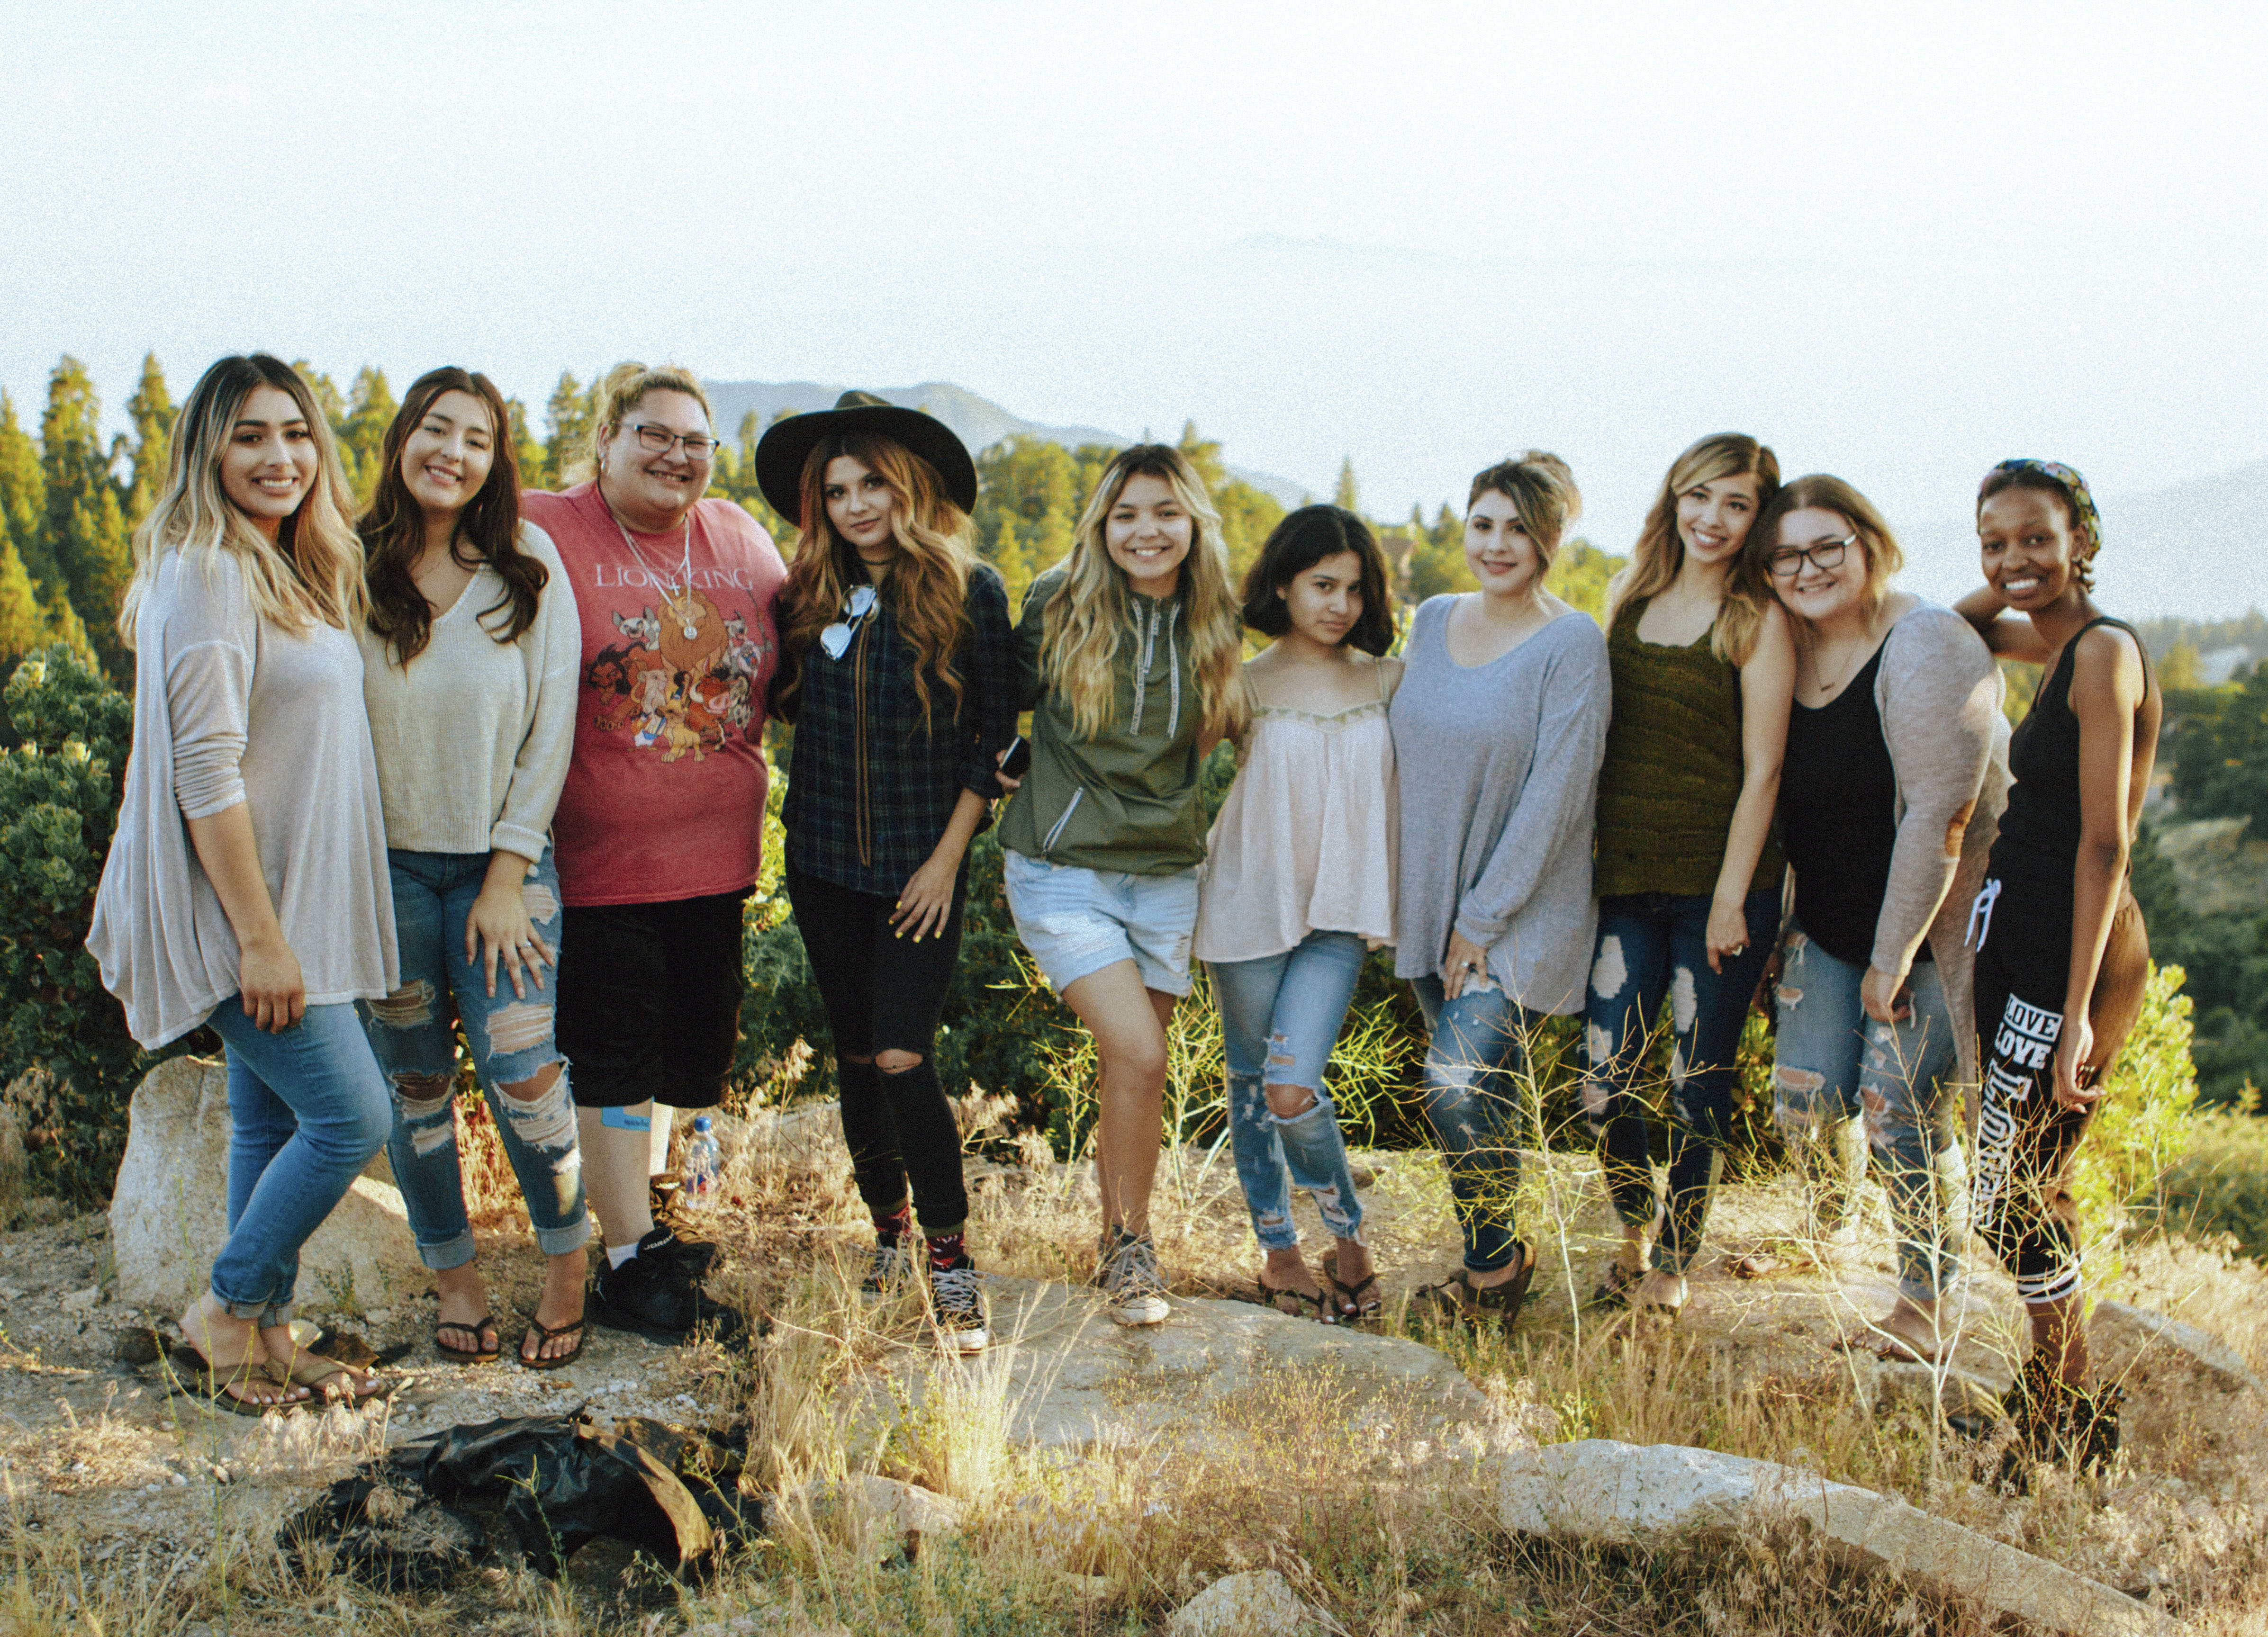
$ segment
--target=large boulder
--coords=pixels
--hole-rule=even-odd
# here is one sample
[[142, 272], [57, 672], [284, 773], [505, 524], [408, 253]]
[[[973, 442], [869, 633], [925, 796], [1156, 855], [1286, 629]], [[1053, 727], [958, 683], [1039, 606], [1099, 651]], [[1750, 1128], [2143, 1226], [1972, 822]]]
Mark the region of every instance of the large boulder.
[[2140, 1637], [2175, 1629], [2166, 1615], [2093, 1580], [1884, 1495], [1776, 1464], [1677, 1445], [1633, 1446], [1601, 1439], [1515, 1452], [1504, 1461], [1498, 1492], [1499, 1521], [1508, 1531], [1657, 1547], [1684, 1546], [1772, 1526], [1808, 1526], [1871, 1567], [1912, 1578], [1995, 1611], [2081, 1637]]
[[[184, 1056], [163, 1062], [144, 1077], [130, 1101], [129, 1139], [108, 1214], [120, 1301], [139, 1305], [178, 1310], [204, 1289], [214, 1259], [226, 1241], [226, 1178], [232, 1127], [224, 1063]], [[338, 1206], [301, 1249], [297, 1301], [305, 1309], [370, 1310], [430, 1287], [431, 1276], [419, 1261], [399, 1191], [366, 1175], [357, 1178]]]
[[1168, 1637], [1298, 1637], [1316, 1628], [1309, 1611], [1281, 1574], [1272, 1569], [1232, 1575], [1216, 1582], [1176, 1611], [1167, 1626]]

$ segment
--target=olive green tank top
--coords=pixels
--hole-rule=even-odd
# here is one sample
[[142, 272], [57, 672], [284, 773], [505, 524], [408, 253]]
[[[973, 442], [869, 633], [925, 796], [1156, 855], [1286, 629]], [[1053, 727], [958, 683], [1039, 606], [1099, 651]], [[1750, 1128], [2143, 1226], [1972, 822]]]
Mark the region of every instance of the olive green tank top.
[[[1688, 647], [1645, 642], [1636, 630], [1647, 602], [1636, 600], [1622, 608], [1609, 635], [1612, 711], [1597, 794], [1595, 891], [1601, 897], [1650, 892], [1705, 897], [1714, 892], [1743, 778], [1740, 681], [1737, 668], [1712, 653], [1709, 632]], [[1777, 836], [1768, 840], [1750, 883], [1750, 891], [1778, 886], [1785, 870]]]

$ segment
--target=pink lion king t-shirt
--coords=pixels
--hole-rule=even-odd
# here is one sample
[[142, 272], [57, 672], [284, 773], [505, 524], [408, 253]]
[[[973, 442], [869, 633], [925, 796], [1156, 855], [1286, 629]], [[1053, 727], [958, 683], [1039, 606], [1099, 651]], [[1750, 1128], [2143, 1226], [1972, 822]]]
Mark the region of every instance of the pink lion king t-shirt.
[[565, 902], [577, 907], [670, 901], [746, 890], [760, 875], [767, 774], [761, 751], [765, 686], [776, 659], [773, 604], [786, 571], [767, 532], [738, 504], [710, 497], [696, 503], [690, 525], [659, 536], [622, 531], [591, 483], [562, 492], [524, 495], [523, 515], [550, 535], [567, 569], [582, 624], [582, 665], [572, 759], [554, 820], [554, 848]]

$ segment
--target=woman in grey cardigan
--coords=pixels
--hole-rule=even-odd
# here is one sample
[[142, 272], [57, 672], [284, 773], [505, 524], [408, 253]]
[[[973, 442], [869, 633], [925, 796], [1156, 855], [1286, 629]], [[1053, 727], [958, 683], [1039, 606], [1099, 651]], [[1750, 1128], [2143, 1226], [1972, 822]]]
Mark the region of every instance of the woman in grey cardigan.
[[[1783, 841], [1794, 873], [1794, 919], [1784, 951], [1774, 1072], [1775, 1116], [1810, 1178], [1811, 1230], [1827, 1255], [1855, 1237], [1856, 1186], [1866, 1164], [1859, 1120], [1887, 1189], [1898, 1242], [1898, 1300], [1871, 1329], [1877, 1351], [1901, 1361], [1934, 1361], [1952, 1342], [1940, 1304], [1957, 1270], [1964, 1164], [1955, 1123], [1960, 1086], [1975, 1081], [1976, 1035], [1963, 914], [1981, 878], [2008, 782], [1999, 675], [1984, 643], [1959, 615], [1889, 588], [1902, 554], [1878, 510], [1841, 479], [1810, 475], [1784, 488], [1753, 530], [1745, 569], [1772, 589], [1794, 620], [1799, 666], [1778, 809]], [[1736, 1272], [1770, 1271], [1757, 1258]]]
[[1581, 1010], [1596, 917], [1591, 889], [1594, 801], [1608, 722], [1610, 684], [1605, 641], [1595, 623], [1542, 588], [1562, 530], [1581, 504], [1571, 473], [1557, 457], [1534, 451], [1480, 473], [1469, 495], [1464, 551], [1480, 592], [1432, 598], [1416, 613], [1389, 717], [1398, 764], [1425, 772], [1400, 782], [1396, 974], [1410, 979], [1430, 1029], [1423, 1079], [1425, 1109], [1446, 1160], [1463, 1242], [1462, 1267], [1428, 1294], [1447, 1317], [1511, 1326], [1534, 1274], [1535, 1252], [1515, 1237], [1512, 1198], [1519, 1176], [1513, 1117], [1526, 1090], [1528, 1031], [1538, 1016]]

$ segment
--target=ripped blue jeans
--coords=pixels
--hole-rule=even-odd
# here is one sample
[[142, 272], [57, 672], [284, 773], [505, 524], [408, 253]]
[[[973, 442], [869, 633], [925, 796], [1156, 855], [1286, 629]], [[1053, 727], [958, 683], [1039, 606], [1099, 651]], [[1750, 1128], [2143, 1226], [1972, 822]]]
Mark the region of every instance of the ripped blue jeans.
[[[1926, 1303], [1948, 1291], [1958, 1272], [1958, 1250], [1967, 1228], [1965, 1156], [1955, 1123], [1962, 1107], [1954, 1027], [1936, 965], [1917, 963], [1906, 981], [1910, 1016], [1888, 1026], [1867, 1018], [1859, 991], [1867, 969], [1829, 954], [1797, 927], [1787, 938], [1777, 1000], [1773, 1114], [1804, 1175], [1811, 1231], [1830, 1241], [1855, 1238], [1858, 1193], [1869, 1147], [1887, 1197], [1897, 1241], [1898, 1290], [1910, 1300]], [[1866, 1142], [1856, 1141], [1862, 1119]]]
[[[517, 995], [500, 963], [495, 995], [487, 994], [483, 966], [466, 958], [466, 922], [489, 870], [490, 855], [436, 854], [389, 849], [401, 983], [385, 1000], [357, 1003], [365, 1030], [393, 1096], [394, 1118], [387, 1149], [422, 1260], [438, 1272], [471, 1262], [475, 1247], [463, 1196], [454, 1093], [458, 1061], [453, 1023], [461, 1023], [476, 1076], [523, 1193], [537, 1244], [548, 1256], [576, 1251], [588, 1237], [575, 1106], [564, 1068], [546, 1092], [525, 1100], [504, 1092], [562, 1060], [554, 1038], [556, 973], [541, 967], [546, 987]], [[557, 953], [563, 919], [553, 857], [548, 850], [523, 884], [524, 902], [535, 932]]]
[[[1225, 1039], [1229, 1135], [1256, 1238], [1264, 1252], [1295, 1249], [1299, 1237], [1290, 1214], [1290, 1188], [1295, 1185], [1313, 1196], [1326, 1226], [1337, 1239], [1359, 1240], [1362, 1211], [1324, 1075], [1366, 955], [1365, 940], [1353, 934], [1314, 930], [1289, 952], [1248, 961], [1208, 965]], [[1271, 1112], [1264, 1092], [1268, 1085], [1304, 1089], [1313, 1094], [1307, 1108], [1286, 1118]]]
[[1410, 980], [1430, 1031], [1422, 1081], [1423, 1107], [1441, 1152], [1463, 1241], [1463, 1266], [1472, 1272], [1494, 1272], [1512, 1264], [1519, 1252], [1513, 1209], [1520, 1176], [1519, 1135], [1523, 1127], [1521, 1108], [1534, 1090], [1522, 1084], [1530, 1068], [1528, 1041], [1540, 1015], [1529, 1013], [1492, 980], [1470, 980], [1455, 1001], [1447, 1000], [1441, 979], [1428, 975]]

